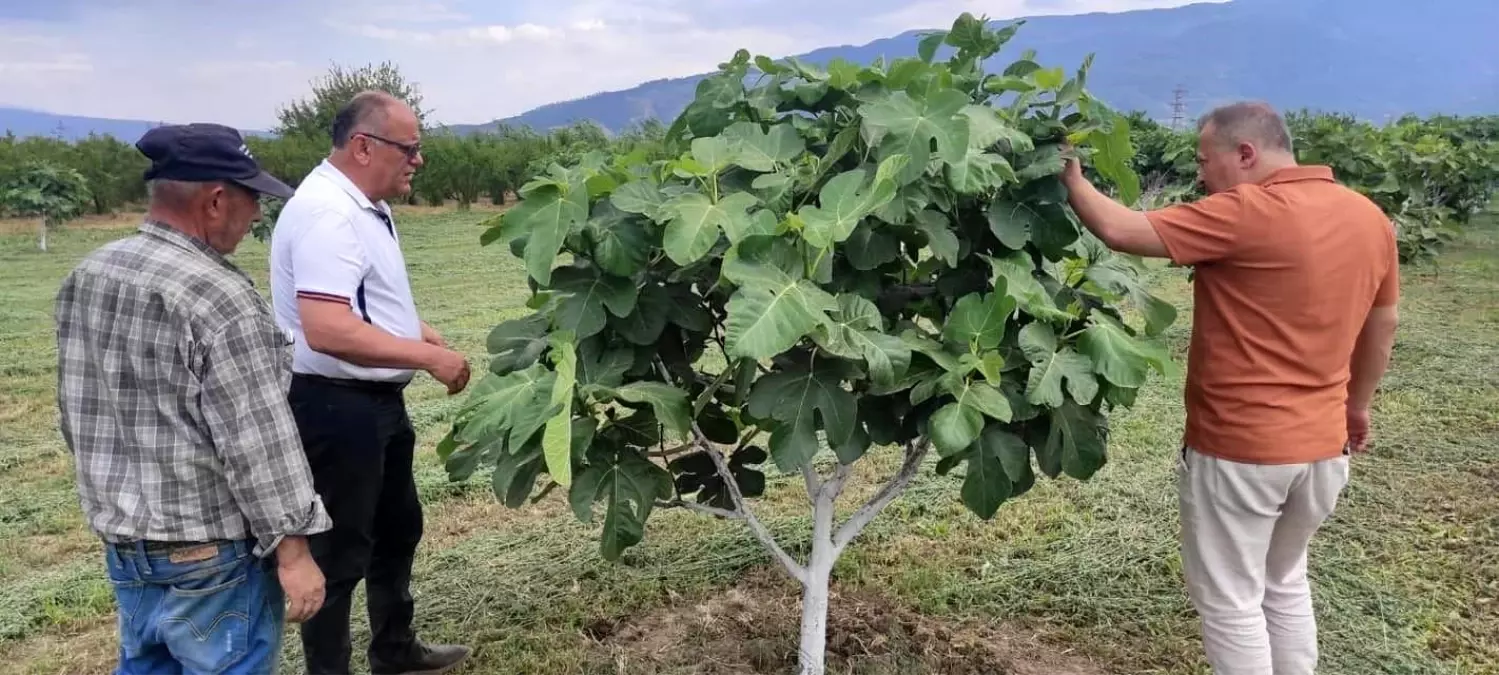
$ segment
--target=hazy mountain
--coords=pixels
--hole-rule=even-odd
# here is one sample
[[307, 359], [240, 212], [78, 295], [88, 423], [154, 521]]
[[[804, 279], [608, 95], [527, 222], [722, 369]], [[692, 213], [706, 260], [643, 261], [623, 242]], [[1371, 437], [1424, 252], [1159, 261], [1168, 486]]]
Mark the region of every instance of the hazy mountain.
[[[1170, 117], [1175, 88], [1181, 86], [1188, 120], [1217, 103], [1244, 98], [1263, 98], [1284, 109], [1311, 108], [1350, 113], [1376, 121], [1406, 113], [1499, 113], [1499, 41], [1491, 38], [1499, 22], [1499, 0], [1236, 0], [1225, 4], [1197, 4], [1172, 9], [1029, 18], [1014, 40], [989, 65], [997, 70], [1028, 48], [1036, 49], [1041, 63], [1073, 70], [1089, 52], [1097, 55], [1089, 84], [1093, 92], [1120, 110], [1141, 110], [1160, 119]], [[614, 131], [649, 117], [671, 121], [691, 99], [700, 76], [652, 81], [627, 90], [599, 93], [577, 100], [550, 104], [499, 122], [545, 129], [588, 118]], [[110, 133], [131, 143], [156, 123], [66, 116], [0, 107], [0, 130], [75, 138], [91, 132]], [[913, 31], [863, 45], [828, 47], [799, 56], [818, 64], [836, 57], [866, 63], [879, 56], [891, 59], [915, 54], [920, 33]], [[459, 132], [494, 127], [492, 123], [451, 127]]]
[[[70, 141], [86, 137], [91, 133], [111, 135], [124, 142], [132, 144], [149, 129], [159, 126], [164, 122], [112, 119], [54, 114], [46, 112], [12, 107], [0, 107], [0, 135], [8, 131], [18, 136], [57, 136]], [[263, 135], [267, 132], [254, 130], [240, 130], [245, 135]]]
[[[1499, 42], [1491, 37], [1499, 22], [1499, 0], [1434, 0], [1423, 4], [1406, 0], [1236, 0], [1226, 4], [1199, 4], [1170, 9], [1029, 18], [1015, 38], [989, 65], [997, 70], [1028, 48], [1035, 48], [1043, 65], [1074, 69], [1088, 53], [1097, 54], [1089, 89], [1118, 109], [1140, 110], [1162, 119], [1170, 117], [1175, 89], [1180, 85], [1188, 119], [1219, 103], [1242, 98], [1263, 98], [1284, 109], [1312, 108], [1350, 113], [1376, 121], [1407, 113], [1499, 113]], [[692, 97], [699, 76], [649, 82], [634, 88], [547, 105], [499, 122], [545, 128], [589, 118], [614, 131], [649, 116], [672, 120]], [[915, 54], [920, 32], [914, 31], [862, 45], [823, 48], [798, 57], [818, 64], [836, 57], [866, 63], [880, 56], [891, 59]], [[495, 126], [454, 125], [460, 132]]]

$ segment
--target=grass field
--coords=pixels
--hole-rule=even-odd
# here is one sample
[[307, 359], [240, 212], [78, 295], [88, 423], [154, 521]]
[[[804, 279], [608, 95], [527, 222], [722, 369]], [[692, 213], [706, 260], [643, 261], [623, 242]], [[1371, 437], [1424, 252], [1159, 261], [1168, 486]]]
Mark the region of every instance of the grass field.
[[[956, 477], [938, 478], [930, 470], [857, 541], [835, 570], [830, 660], [839, 673], [1204, 673], [1196, 622], [1181, 584], [1172, 467], [1182, 422], [1178, 382], [1156, 379], [1142, 392], [1137, 408], [1116, 418], [1109, 465], [1088, 483], [1046, 481], [984, 523], [959, 504]], [[1405, 270], [1403, 318], [1391, 372], [1377, 401], [1375, 451], [1357, 460], [1344, 502], [1313, 546], [1313, 574], [1326, 675], [1499, 674], [1499, 222], [1480, 225], [1433, 266]], [[519, 512], [495, 504], [482, 474], [462, 485], [449, 484], [431, 449], [458, 405], [425, 376], [410, 392], [409, 405], [422, 439], [417, 475], [426, 508], [427, 535], [415, 571], [420, 631], [426, 639], [467, 642], [478, 649], [468, 673], [781, 673], [794, 664], [796, 594], [745, 530], [690, 514], [666, 511], [651, 518], [645, 542], [615, 565], [598, 558], [594, 528], [576, 521], [559, 494]], [[56, 428], [51, 304], [58, 282], [80, 255], [129, 230], [86, 228], [57, 233], [51, 254], [37, 253], [30, 233], [0, 234], [0, 590], [0, 673], [104, 673], [114, 656], [114, 613], [98, 544], [84, 528], [71, 483], [71, 465]], [[482, 364], [484, 336], [495, 322], [522, 313], [526, 290], [520, 267], [502, 247], [478, 248], [477, 214], [428, 212], [400, 220], [417, 301], [427, 320]], [[798, 478], [774, 477], [759, 510], [771, 529], [792, 541], [810, 528]], [[266, 247], [249, 240], [235, 257], [264, 287]], [[1163, 295], [1187, 308], [1191, 295], [1182, 274], [1162, 271], [1156, 281]], [[896, 466], [888, 453], [867, 464], [861, 491]], [[288, 630], [285, 673], [302, 672], [294, 627]], [[1180, 350], [1189, 331], [1184, 318], [1169, 336]]]

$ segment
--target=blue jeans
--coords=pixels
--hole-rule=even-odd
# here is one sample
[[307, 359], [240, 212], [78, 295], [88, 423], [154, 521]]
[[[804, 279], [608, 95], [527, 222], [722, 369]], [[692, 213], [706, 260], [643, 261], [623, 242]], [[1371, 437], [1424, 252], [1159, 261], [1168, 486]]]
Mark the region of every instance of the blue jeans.
[[173, 552], [150, 550], [143, 544], [105, 544], [108, 573], [117, 600], [120, 653], [115, 675], [253, 675], [274, 674], [279, 665], [284, 611], [282, 592], [272, 558], [261, 559], [252, 555], [252, 541], [220, 541], [196, 548], [184, 546]]

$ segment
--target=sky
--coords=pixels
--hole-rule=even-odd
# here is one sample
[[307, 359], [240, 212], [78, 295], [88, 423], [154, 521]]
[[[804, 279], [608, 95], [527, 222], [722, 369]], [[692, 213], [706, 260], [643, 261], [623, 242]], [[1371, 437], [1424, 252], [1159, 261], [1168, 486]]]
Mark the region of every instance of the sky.
[[1030, 15], [1122, 11], [1187, 5], [1190, 0], [254, 0], [0, 0], [0, 105], [76, 115], [169, 122], [214, 121], [252, 130], [273, 127], [278, 108], [308, 95], [312, 82], [336, 63], [349, 68], [391, 60], [418, 87], [432, 122], [480, 123], [521, 113], [541, 105], [634, 86], [646, 81], [709, 72], [740, 48], [778, 58], [826, 46], [863, 43], [915, 29], [945, 28], [963, 11], [998, 19]]

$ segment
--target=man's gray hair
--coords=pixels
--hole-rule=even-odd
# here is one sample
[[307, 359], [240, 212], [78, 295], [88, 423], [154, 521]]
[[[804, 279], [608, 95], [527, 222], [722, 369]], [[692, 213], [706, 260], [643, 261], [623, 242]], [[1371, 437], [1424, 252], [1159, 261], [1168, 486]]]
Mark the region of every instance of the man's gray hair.
[[1233, 145], [1244, 142], [1251, 142], [1263, 148], [1293, 152], [1293, 143], [1290, 131], [1282, 116], [1269, 104], [1258, 101], [1244, 101], [1216, 108], [1201, 118], [1198, 123], [1198, 132], [1202, 132], [1211, 125], [1215, 143]]
[[149, 198], [151, 203], [164, 205], [170, 207], [180, 207], [192, 199], [198, 191], [216, 185], [214, 182], [203, 182], [162, 179], [150, 180], [147, 185]]
[[336, 113], [331, 130], [332, 140], [334, 148], [343, 148], [358, 130], [377, 130], [383, 128], [391, 106], [401, 104], [401, 100], [384, 91], [368, 90], [357, 94]]

